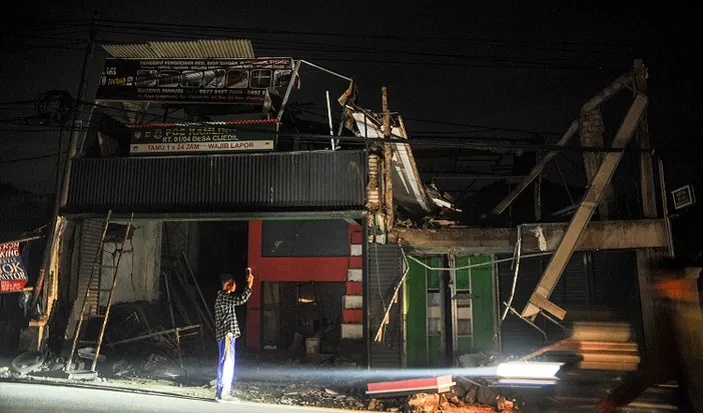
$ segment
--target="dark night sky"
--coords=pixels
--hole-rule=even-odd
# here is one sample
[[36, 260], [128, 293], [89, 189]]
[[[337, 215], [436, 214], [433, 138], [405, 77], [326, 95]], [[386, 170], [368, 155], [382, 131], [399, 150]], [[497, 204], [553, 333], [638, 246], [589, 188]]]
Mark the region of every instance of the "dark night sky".
[[[671, 150], [674, 146], [688, 149], [684, 154], [668, 153], [672, 181], [682, 180], [693, 172], [698, 163], [688, 159], [700, 147], [697, 122], [701, 117], [701, 104], [693, 98], [702, 87], [692, 56], [699, 42], [683, 10], [666, 17], [662, 12], [637, 11], [634, 3], [600, 3], [573, 5], [569, 2], [516, 3], [508, 2], [453, 3], [429, 2], [351, 2], [305, 1], [295, 5], [291, 2], [183, 2], [182, 8], [171, 2], [168, 7], [138, 1], [75, 1], [57, 8], [51, 1], [21, 2], [3, 18], [0, 74], [2, 102], [30, 99], [48, 89], [64, 89], [76, 95], [83, 53], [79, 50], [41, 49], [35, 47], [67, 42], [60, 37], [69, 35], [35, 30], [44, 26], [32, 23], [32, 19], [89, 19], [95, 9], [104, 20], [132, 20], [236, 28], [349, 34], [344, 36], [244, 33], [239, 35], [253, 39], [257, 55], [283, 55], [309, 59], [344, 74], [355, 76], [360, 84], [361, 104], [376, 110], [380, 105], [380, 85], [388, 86], [390, 106], [405, 117], [543, 131], [562, 132], [577, 115], [581, 104], [630, 67], [634, 57], [643, 57], [650, 70], [650, 127], [655, 145]], [[57, 133], [32, 133], [13, 131], [5, 124], [0, 127], [0, 181], [38, 192], [52, 192], [55, 160], [50, 158], [28, 162], [5, 163], [9, 160], [55, 153]], [[328, 76], [305, 71], [301, 96], [322, 108], [326, 88], [336, 97], [347, 85]], [[164, 32], [143, 32], [151, 36], [125, 34], [126, 29], [115, 26], [98, 35], [98, 40], [123, 41], [176, 40]], [[409, 122], [410, 132], [450, 130], [445, 126]], [[100, 51], [92, 69], [91, 84], [95, 85], [105, 53]], [[550, 64], [548, 68], [525, 68], [513, 62], [522, 60]], [[215, 37], [238, 37], [234, 32], [210, 32]], [[15, 116], [0, 108], [0, 120]], [[373, 53], [354, 52], [351, 48], [374, 49]], [[405, 37], [391, 40], [388, 35]], [[40, 35], [57, 40], [36, 38]]]

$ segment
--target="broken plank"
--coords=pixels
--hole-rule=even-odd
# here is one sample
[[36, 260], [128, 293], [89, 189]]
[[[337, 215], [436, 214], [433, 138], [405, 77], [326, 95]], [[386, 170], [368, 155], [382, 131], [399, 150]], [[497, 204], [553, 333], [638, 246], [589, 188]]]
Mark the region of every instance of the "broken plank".
[[563, 320], [566, 314], [565, 310], [555, 304], [551, 302], [546, 298], [540, 295], [535, 293], [530, 297], [530, 303], [548, 312], [556, 317], [560, 320]]

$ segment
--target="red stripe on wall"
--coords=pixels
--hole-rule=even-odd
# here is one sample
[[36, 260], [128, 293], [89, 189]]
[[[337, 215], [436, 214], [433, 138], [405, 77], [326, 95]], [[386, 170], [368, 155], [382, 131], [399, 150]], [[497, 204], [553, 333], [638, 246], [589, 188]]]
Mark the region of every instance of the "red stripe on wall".
[[[351, 243], [354, 244], [361, 244], [362, 242], [362, 234], [360, 230], [356, 231], [351, 231]], [[354, 227], [357, 228], [359, 227]]]
[[346, 287], [346, 295], [362, 295], [363, 293], [363, 283], [359, 282], [347, 282]]
[[348, 268], [353, 269], [361, 269], [363, 265], [363, 261], [362, 257], [356, 256], [352, 257], [349, 257], [347, 262]]
[[355, 323], [359, 324], [363, 323], [363, 309], [343, 309], [343, 323]]
[[[261, 282], [309, 281], [322, 282], [346, 282], [348, 276], [347, 272], [349, 268], [356, 269], [362, 268], [362, 257], [261, 257], [262, 235], [262, 221], [249, 221], [248, 266], [252, 268], [255, 279], [254, 291], [247, 304], [248, 309], [246, 343], [248, 348], [261, 348], [261, 315], [259, 309], [261, 305]], [[356, 233], [360, 234], [360, 227], [349, 224], [349, 240], [354, 238]]]

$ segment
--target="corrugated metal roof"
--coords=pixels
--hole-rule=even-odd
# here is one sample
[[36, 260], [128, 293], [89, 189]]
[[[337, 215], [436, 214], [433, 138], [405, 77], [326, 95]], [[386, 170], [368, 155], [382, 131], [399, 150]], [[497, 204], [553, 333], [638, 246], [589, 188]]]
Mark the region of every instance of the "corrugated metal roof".
[[80, 158], [73, 162], [66, 212], [97, 213], [111, 209], [115, 212], [176, 213], [245, 212], [362, 211], [365, 203], [365, 151], [319, 151], [283, 153], [119, 158]]
[[[428, 212], [432, 209], [428, 203], [428, 198], [421, 178], [415, 165], [415, 161], [410, 144], [394, 143], [392, 144], [395, 154], [392, 159], [393, 167], [393, 180], [401, 185], [394, 183], [393, 188], [394, 196], [399, 202], [410, 205], [415, 204], [423, 211]], [[380, 125], [374, 115], [374, 114], [359, 110], [359, 111], [352, 110], [352, 116], [359, 130], [359, 136], [370, 138], [383, 138], [383, 133]], [[391, 136], [397, 138], [406, 138], [404, 130], [396, 126], [392, 126], [391, 131]]]
[[113, 57], [120, 58], [242, 58], [255, 58], [253, 46], [250, 40], [246, 39], [203, 39], [190, 41], [173, 41], [169, 42], [155, 41], [139, 44], [106, 44], [101, 46]]

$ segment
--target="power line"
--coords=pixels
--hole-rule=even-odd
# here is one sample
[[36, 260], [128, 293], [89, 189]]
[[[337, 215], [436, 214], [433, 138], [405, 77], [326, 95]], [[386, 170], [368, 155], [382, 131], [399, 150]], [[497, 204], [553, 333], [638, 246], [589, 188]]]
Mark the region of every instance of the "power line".
[[437, 36], [397, 35], [374, 35], [366, 33], [319, 31], [284, 30], [253, 28], [237, 28], [222, 26], [210, 26], [176, 23], [164, 23], [130, 20], [132, 21], [103, 19], [99, 22], [115, 23], [121, 26], [145, 26], [149, 28], [160, 27], [192, 29], [207, 31], [225, 31], [239, 33], [258, 33], [288, 35], [322, 36], [329, 37], [376, 39], [407, 41], [412, 40], [419, 40], [439, 42], [478, 42], [502, 44], [513, 44], [522, 45], [529, 44], [560, 45], [606, 47], [629, 47], [633, 45], [621, 43], [593, 43], [570, 41], [556, 41], [513, 39], [477, 38], [454, 36]]
[[[360, 47], [356, 45], [332, 45], [325, 43], [303, 42], [294, 42], [286, 40], [259, 39], [253, 38], [251, 39], [263, 43], [267, 43], [277, 45], [272, 49], [281, 49], [283, 44], [295, 44], [305, 47], [294, 50], [311, 51], [322, 51], [320, 50], [311, 50], [309, 46], [321, 47], [325, 48], [324, 52], [329, 53], [350, 53], [354, 52], [365, 53], [400, 54], [410, 56], [420, 56], [436, 58], [438, 57], [456, 59], [482, 60], [487, 61], [510, 63], [539, 64], [547, 65], [551, 63], [546, 61], [561, 62], [567, 62], [574, 59], [554, 58], [541, 58], [545, 61], [538, 62], [520, 59], [510, 58], [504, 58], [500, 56], [480, 55], [469, 55], [458, 53], [419, 52], [416, 50], [403, 50], [374, 47]], [[141, 32], [158, 33], [175, 33], [180, 35], [172, 35], [167, 37], [183, 39], [192, 39], [193, 32], [186, 35], [182, 35], [182, 31], [152, 28], [136, 28], [139, 32], [127, 32], [124, 27], [107, 25], [108, 28], [112, 28], [119, 29], [119, 31], [111, 30], [103, 30], [101, 31], [116, 34], [144, 34]], [[257, 45], [257, 49], [266, 49], [258, 45]], [[288, 50], [293, 50], [289, 47], [284, 48]], [[589, 59], [590, 63], [594, 59]]]
[[8, 160], [0, 160], [0, 164], [7, 164], [33, 161], [55, 157], [59, 155], [59, 153], [51, 153], [53, 154], [48, 154], [39, 156], [23, 158], [12, 159]]
[[[269, 47], [257, 45], [257, 49], [267, 50], [295, 50], [310, 53], [332, 53], [355, 54], [369, 53], [398, 54], [417, 57], [467, 60], [493, 62], [493, 64], [467, 63], [426, 60], [406, 60], [400, 61], [396, 59], [382, 60], [361, 59], [357, 58], [349, 59], [331, 58], [327, 56], [316, 57], [315, 60], [338, 62], [344, 62], [368, 64], [392, 64], [455, 67], [525, 69], [591, 70], [620, 69], [615, 67], [609, 67], [603, 64], [598, 65], [569, 63], [575, 60], [571, 58], [563, 58], [543, 57], [539, 60], [520, 58], [507, 58], [495, 55], [476, 55], [420, 52], [413, 50], [404, 50], [364, 47], [307, 42], [293, 42], [285, 40], [257, 39], [258, 42], [276, 45]], [[192, 40], [194, 33], [181, 31], [170, 29], [161, 29], [150, 27], [132, 27], [132, 31], [127, 31], [130, 27], [106, 25], [102, 25], [108, 29], [102, 28], [100, 32], [124, 35], [144, 36], [146, 32], [154, 36], [157, 32], [160, 37], [167, 37]], [[46, 46], [38, 46], [19, 48], [11, 51], [23, 51], [46, 48], [63, 48], [67, 50], [82, 50], [76, 47], [70, 47], [84, 42], [87, 40], [68, 37], [62, 39], [80, 43], [61, 44]], [[125, 43], [117, 40], [103, 39], [101, 43]], [[302, 46], [297, 48], [287, 46], [283, 44], [296, 44]], [[35, 36], [30, 37], [48, 39], [48, 36]], [[87, 32], [83, 31], [64, 33], [69, 34]], [[179, 35], [164, 35], [164, 33], [176, 33]], [[201, 30], [206, 31], [210, 29], [202, 26]], [[587, 62], [592, 63], [594, 59], [590, 58]]]

